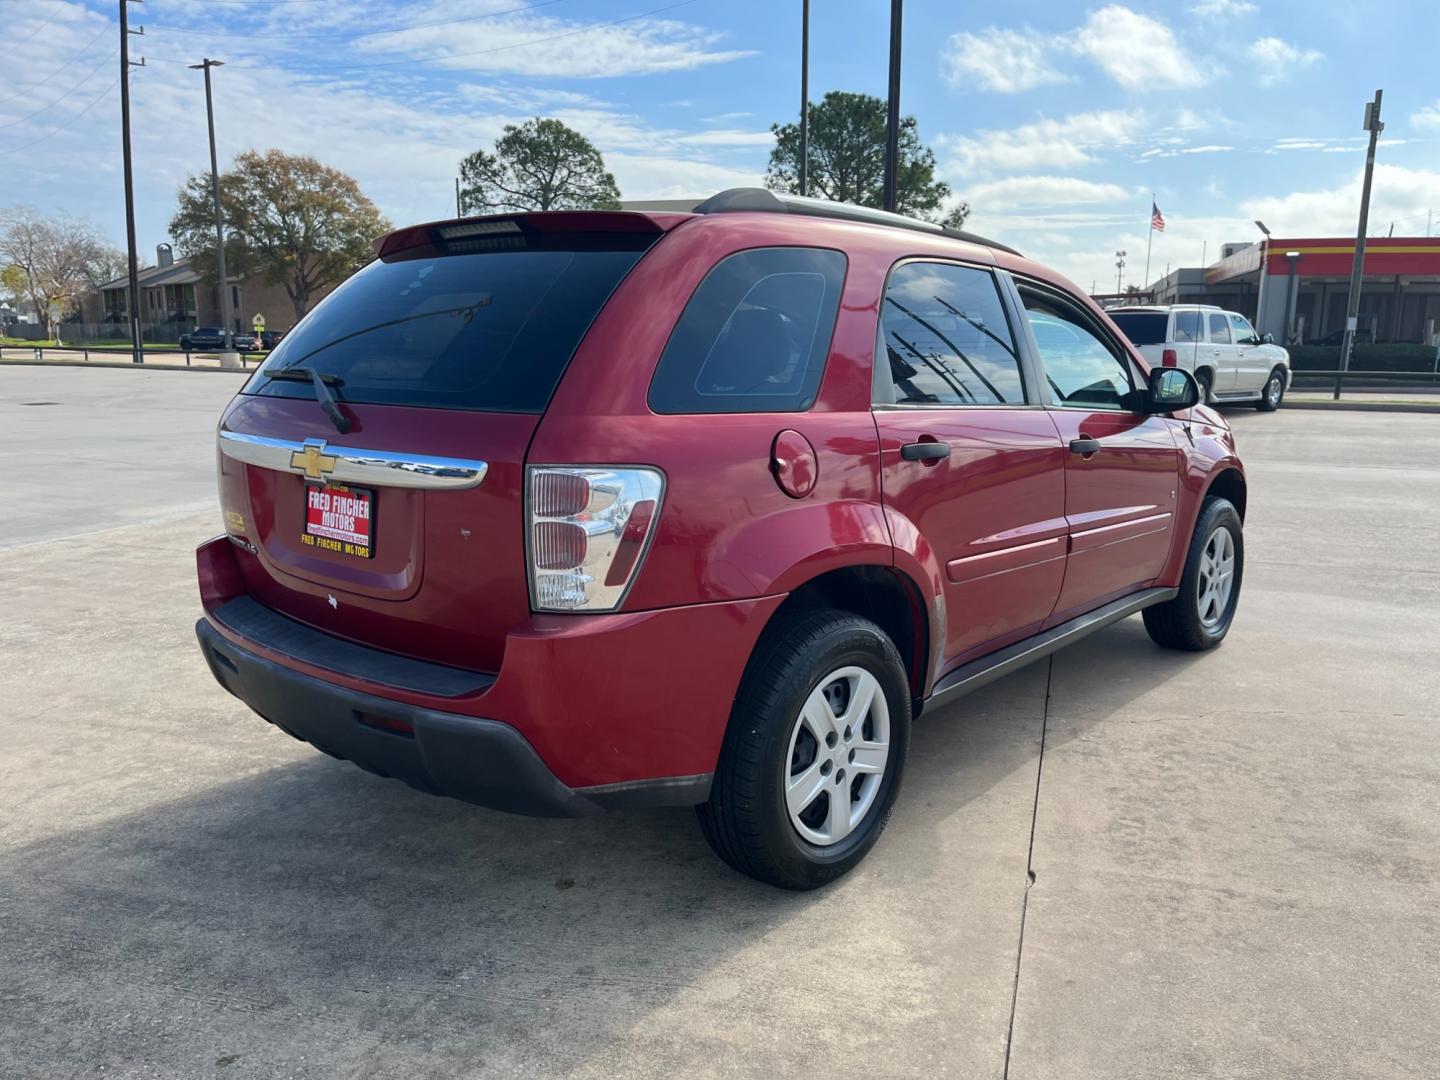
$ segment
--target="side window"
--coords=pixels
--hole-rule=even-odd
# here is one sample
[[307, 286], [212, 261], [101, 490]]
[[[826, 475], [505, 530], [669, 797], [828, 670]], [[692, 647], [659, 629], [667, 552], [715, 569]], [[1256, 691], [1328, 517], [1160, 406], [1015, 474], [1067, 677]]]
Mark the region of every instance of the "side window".
[[1129, 363], [1114, 351], [1089, 320], [1075, 307], [1053, 296], [1021, 287], [1022, 297], [1054, 404], [1065, 407], [1081, 407], [1091, 409], [1123, 409], [1123, 397], [1133, 389]]
[[1252, 341], [1256, 336], [1252, 327], [1244, 317], [1237, 315], [1229, 315], [1234, 342], [1240, 343]]
[[649, 408], [663, 414], [806, 411], [814, 402], [828, 353], [846, 269], [846, 256], [835, 250], [802, 248], [767, 248], [738, 252], [720, 261], [701, 282], [677, 322], [659, 362], [648, 393]]
[[876, 399], [882, 403], [954, 405], [1024, 404], [1025, 396], [1018, 355], [992, 273], [983, 270], [946, 263], [909, 262], [892, 271], [882, 305], [877, 350]]
[[1208, 315], [1209, 333], [1209, 339], [1211, 343], [1231, 343], [1231, 336], [1227, 316], [1216, 313]]
[[1175, 311], [1174, 318], [1174, 341], [1179, 342], [1198, 342], [1203, 340], [1201, 313], [1193, 310]]

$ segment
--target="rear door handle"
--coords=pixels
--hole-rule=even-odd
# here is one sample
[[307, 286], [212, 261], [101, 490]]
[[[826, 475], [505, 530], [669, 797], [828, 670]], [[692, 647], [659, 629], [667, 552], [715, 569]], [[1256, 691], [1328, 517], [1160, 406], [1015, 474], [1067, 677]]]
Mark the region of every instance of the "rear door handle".
[[951, 453], [951, 447], [949, 443], [936, 441], [926, 441], [904, 444], [900, 447], [901, 457], [905, 460], [915, 461], [928, 460], [936, 460], [949, 457]]
[[1069, 448], [1072, 453], [1087, 456], [1098, 452], [1103, 448], [1099, 440], [1089, 437], [1082, 437], [1069, 441]]

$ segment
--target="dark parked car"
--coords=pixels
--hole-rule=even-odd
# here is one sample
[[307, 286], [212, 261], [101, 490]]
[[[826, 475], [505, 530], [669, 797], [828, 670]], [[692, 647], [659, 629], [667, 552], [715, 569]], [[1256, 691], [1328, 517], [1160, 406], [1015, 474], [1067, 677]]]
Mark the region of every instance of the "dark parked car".
[[512, 812], [569, 817], [644, 805], [694, 805], [712, 848], [735, 868], [782, 887], [813, 888], [853, 868], [879, 838], [900, 788], [913, 718], [1137, 611], [1160, 646], [1197, 652], [1218, 645], [1232, 625], [1242, 582], [1247, 483], [1225, 418], [1202, 404], [1190, 371], [1149, 365], [1080, 288], [998, 243], [894, 215], [742, 188], [715, 196], [690, 213], [548, 212], [461, 219], [401, 229], [380, 242], [379, 255], [300, 322], [227, 407], [217, 429], [223, 534], [199, 548], [200, 646], [216, 680], [276, 727], [333, 755], [420, 789]]
[[[183, 334], [180, 339], [180, 348], [185, 351], [218, 351], [224, 349], [224, 330], [219, 327], [201, 327]], [[257, 344], [254, 335], [249, 333], [232, 332], [231, 339], [234, 350], [241, 352], [255, 351]]]

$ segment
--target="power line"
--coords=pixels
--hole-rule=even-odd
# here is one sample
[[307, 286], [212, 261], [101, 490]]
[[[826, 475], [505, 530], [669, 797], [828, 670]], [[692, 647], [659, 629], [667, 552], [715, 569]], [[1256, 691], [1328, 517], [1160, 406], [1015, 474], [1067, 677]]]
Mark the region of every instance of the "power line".
[[67, 98], [96, 75], [119, 51], [118, 47], [105, 57], [83, 78], [63, 94], [25, 116], [0, 124], [0, 130], [22, 123], [46, 111]]
[[30, 148], [68, 127], [74, 121], [85, 115], [111, 91], [115, 89], [120, 83], [120, 78], [116, 78], [100, 95], [93, 99], [79, 112], [68, 118], [68, 120], [35, 139], [16, 147], [9, 148], [3, 151], [3, 155], [11, 155]]
[[22, 96], [47, 83], [69, 67], [80, 60], [87, 49], [104, 34], [112, 30], [113, 26], [106, 24], [97, 34], [78, 50], [73, 58], [54, 70], [45, 78], [27, 87], [0, 99], [0, 103]]
[[[250, 70], [284, 71], [293, 73], [326, 72], [371, 69], [421, 63], [433, 65], [437, 62], [495, 53], [566, 38], [634, 21], [695, 3], [699, 0], [681, 0], [670, 4], [633, 15], [595, 24], [558, 34], [470, 52], [433, 55], [362, 64], [333, 64], [310, 67], [298, 67], [283, 65], [232, 64], [228, 66]], [[147, 54], [147, 60], [188, 65], [189, 61], [168, 57], [160, 57]]]
[[239, 38], [247, 40], [289, 40], [319, 38], [330, 40], [351, 39], [400, 33], [412, 30], [477, 21], [511, 15], [549, 6], [567, 0], [542, 0], [536, 3], [511, 9], [463, 18], [440, 20], [385, 29], [338, 33], [322, 31], [312, 33], [258, 34], [243, 32], [227, 32], [174, 27], [163, 24], [147, 24], [147, 30], [219, 38]]
[[[27, 43], [32, 39], [42, 30], [49, 25], [65, 11], [67, 10], [68, 5], [60, 3], [60, 0], [55, 0], [56, 3], [60, 5], [52, 15], [38, 26], [29, 36], [12, 43], [18, 46], [21, 46]], [[4, 56], [8, 56], [19, 50], [17, 48], [10, 53], [0, 54]]]

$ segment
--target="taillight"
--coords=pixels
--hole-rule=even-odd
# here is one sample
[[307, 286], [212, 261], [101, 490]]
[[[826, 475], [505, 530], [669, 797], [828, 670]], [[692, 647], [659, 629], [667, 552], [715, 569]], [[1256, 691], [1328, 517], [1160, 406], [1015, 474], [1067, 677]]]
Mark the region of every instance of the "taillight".
[[1167, 367], [1178, 367], [1178, 358], [1176, 350], [1172, 349], [1164, 349], [1162, 353], [1162, 366]]
[[538, 611], [610, 611], [619, 606], [640, 565], [658, 519], [664, 484], [662, 473], [650, 468], [578, 468], [534, 465], [528, 469], [527, 542], [532, 605]]

